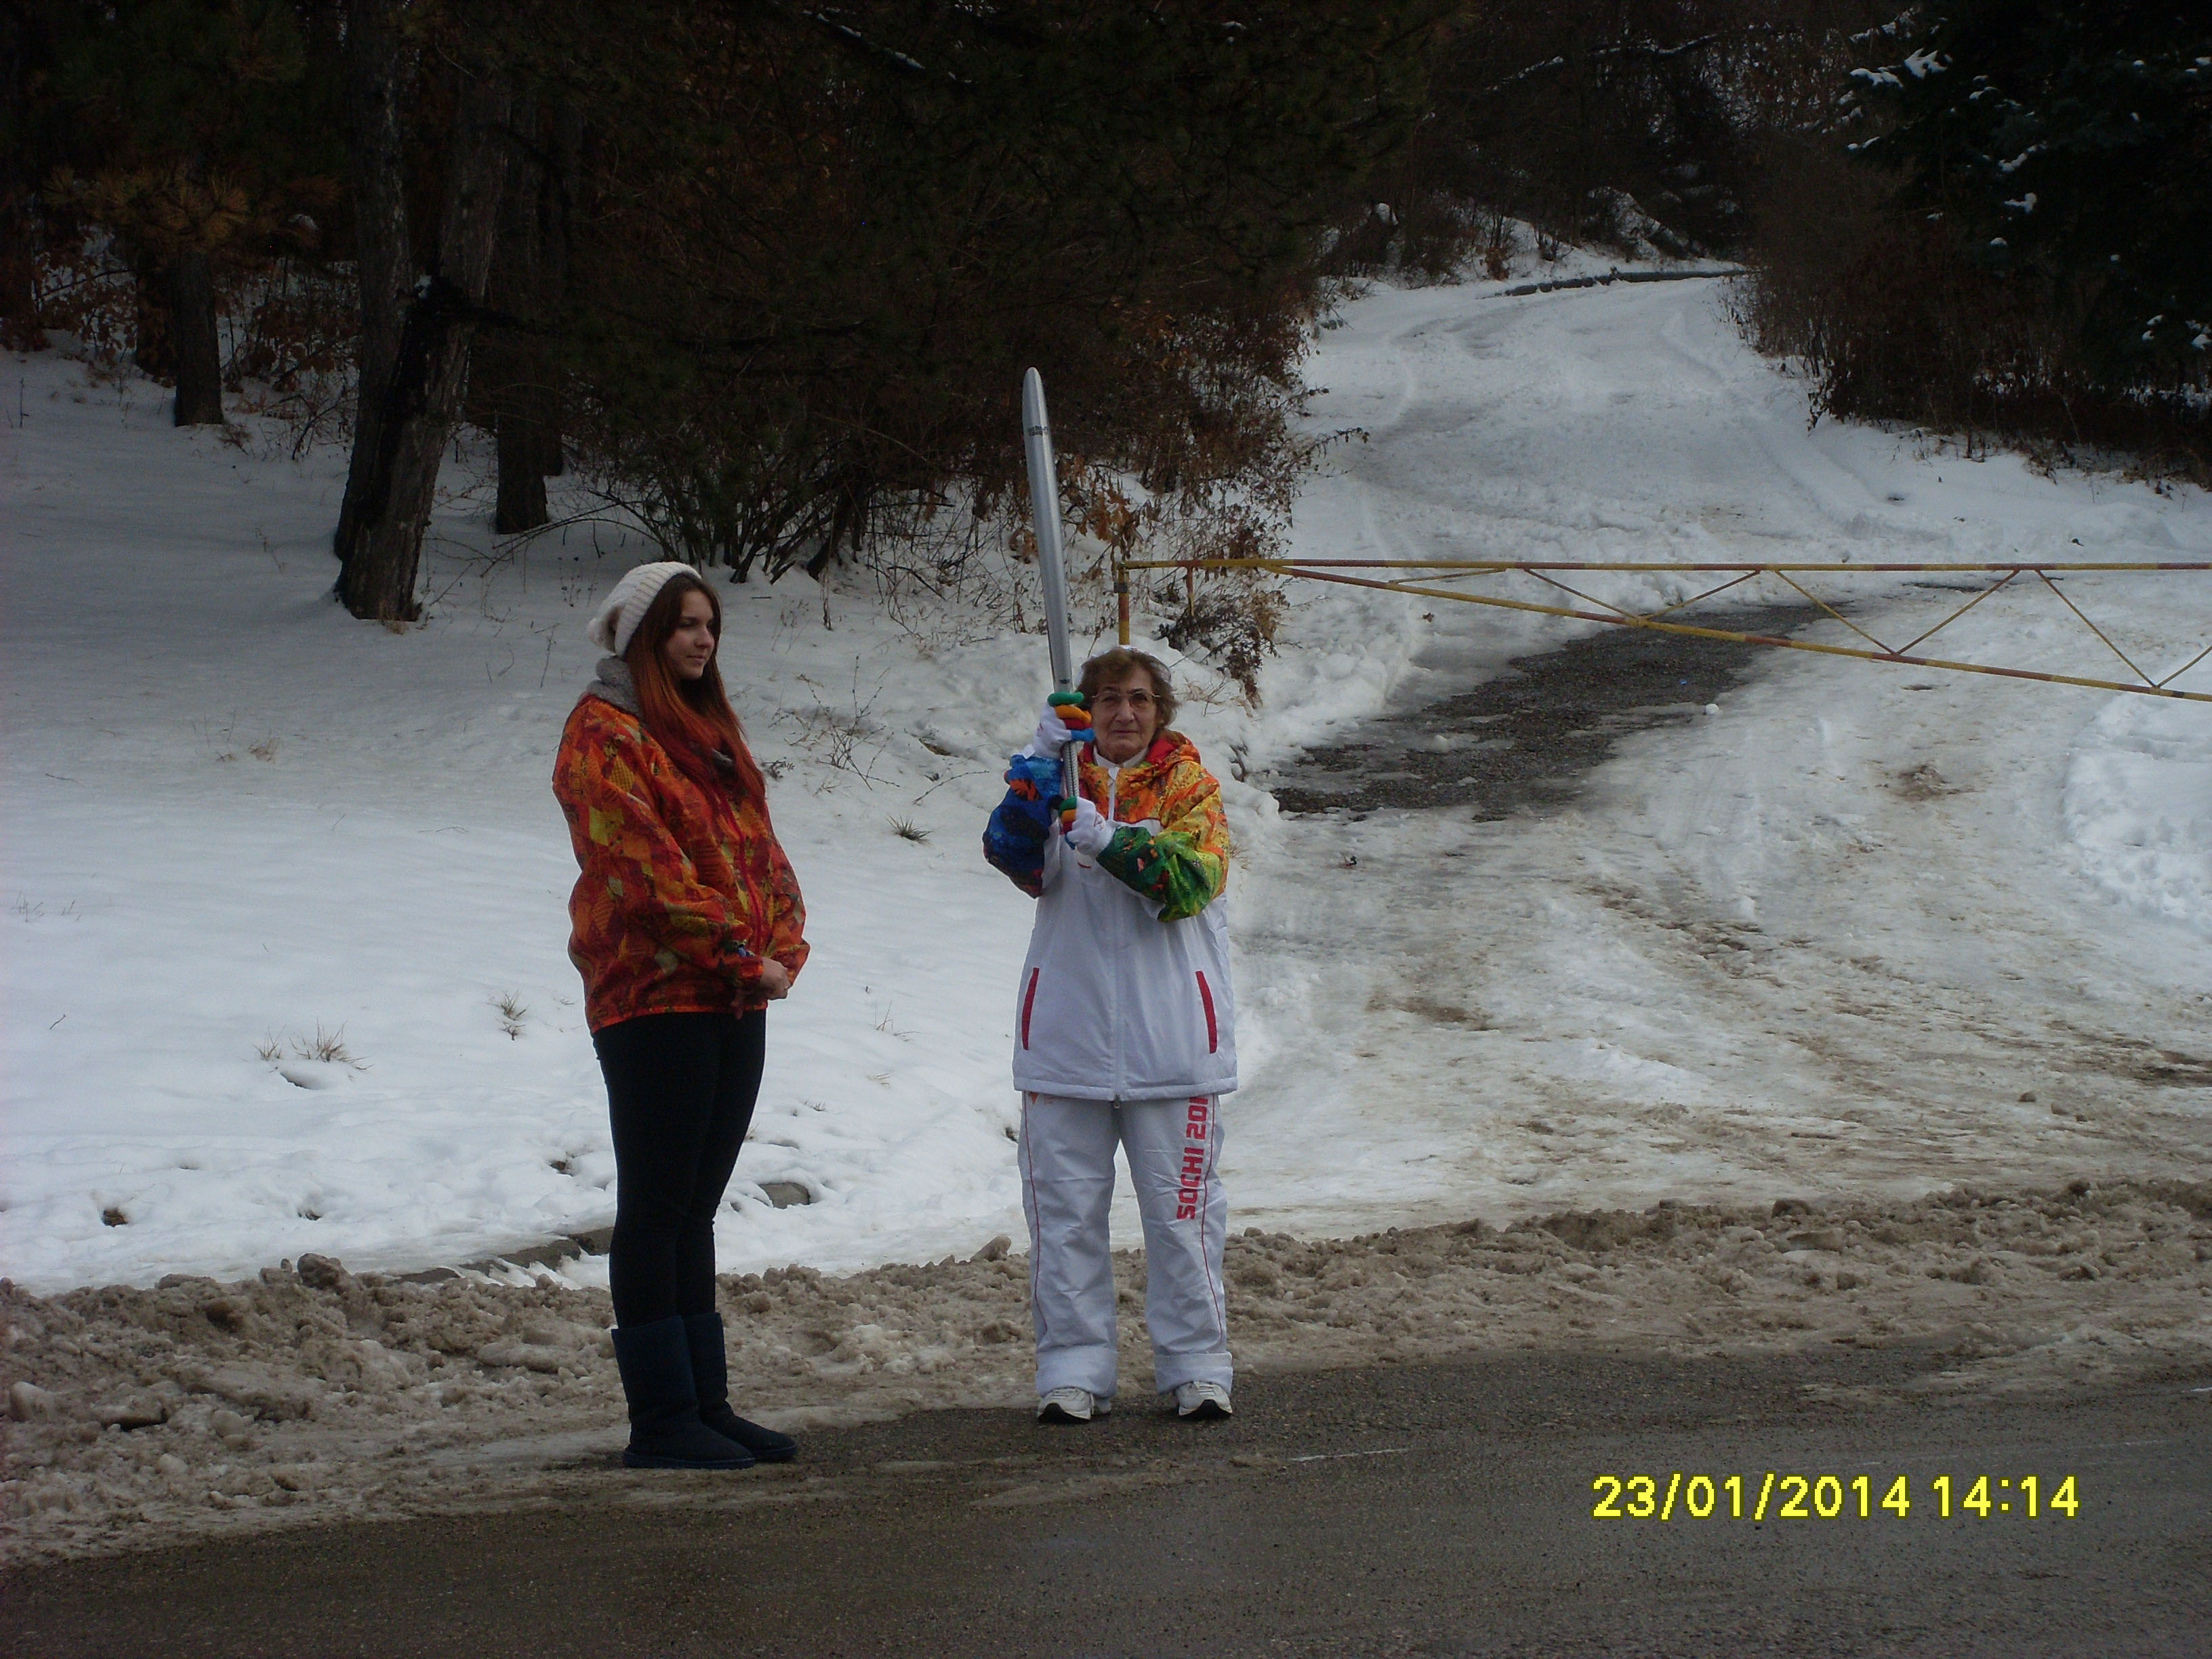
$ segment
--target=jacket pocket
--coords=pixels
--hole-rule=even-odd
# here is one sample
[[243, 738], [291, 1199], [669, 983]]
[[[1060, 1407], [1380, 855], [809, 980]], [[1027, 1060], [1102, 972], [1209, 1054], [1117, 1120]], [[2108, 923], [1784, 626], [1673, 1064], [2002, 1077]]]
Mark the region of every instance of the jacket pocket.
[[1194, 976], [1205, 1017], [1209, 1054], [1218, 1052], [1218, 1025], [1213, 998], [1203, 971], [1195, 971]]
[[1041, 969], [1033, 969], [1022, 1002], [1019, 1022], [1020, 1045], [1025, 1051], [1030, 1048], [1030, 1027], [1031, 1017], [1036, 995]]

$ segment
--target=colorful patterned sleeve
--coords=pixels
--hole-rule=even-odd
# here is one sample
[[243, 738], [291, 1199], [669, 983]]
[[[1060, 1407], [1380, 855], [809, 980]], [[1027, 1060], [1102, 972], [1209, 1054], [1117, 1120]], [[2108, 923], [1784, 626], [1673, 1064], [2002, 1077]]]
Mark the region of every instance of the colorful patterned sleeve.
[[1170, 922], [1198, 915], [1224, 890], [1231, 849], [1227, 824], [1218, 781], [1194, 760], [1177, 765], [1163, 793], [1158, 816], [1163, 828], [1156, 833], [1130, 824], [1117, 829], [1097, 862], [1135, 892], [1160, 902], [1159, 920]]
[[665, 825], [650, 797], [637, 741], [617, 732], [586, 732], [562, 747], [555, 773], [555, 793], [570, 824], [592, 908], [604, 903], [610, 916], [619, 915], [659, 944], [665, 968], [682, 963], [743, 982], [757, 977], [757, 963], [740, 965], [744, 921], [729, 898], [697, 881], [693, 863]]
[[811, 951], [804, 935], [805, 911], [794, 870], [770, 830], [769, 834], [769, 878], [771, 919], [770, 954], [796, 979]]
[[985, 859], [1032, 898], [1042, 892], [1042, 864], [1045, 845], [1053, 820], [1049, 805], [1060, 787], [1060, 768], [1058, 759], [1024, 754], [1013, 756], [1006, 779], [1009, 792], [989, 817], [983, 836]]

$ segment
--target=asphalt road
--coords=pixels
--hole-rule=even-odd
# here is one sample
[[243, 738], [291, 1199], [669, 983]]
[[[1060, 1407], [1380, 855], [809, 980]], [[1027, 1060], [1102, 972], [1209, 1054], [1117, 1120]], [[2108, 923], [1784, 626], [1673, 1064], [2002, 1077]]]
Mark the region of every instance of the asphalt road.
[[[988, 1656], [1749, 1655], [2192, 1655], [2212, 1654], [2212, 1375], [2169, 1376], [2114, 1396], [2056, 1402], [1948, 1404], [1894, 1393], [1936, 1358], [1853, 1350], [1751, 1364], [1534, 1354], [1428, 1366], [1246, 1378], [1234, 1422], [1188, 1425], [1133, 1395], [1111, 1419], [1084, 1428], [1042, 1429], [1012, 1412], [948, 1412], [810, 1437], [804, 1462], [783, 1471], [668, 1476], [591, 1466], [556, 1478], [556, 1494], [516, 1510], [355, 1525], [9, 1573], [0, 1604], [0, 1649], [13, 1656]], [[1656, 1508], [1677, 1470], [1684, 1475], [1670, 1518], [1594, 1517], [1595, 1476], [1652, 1474]], [[1780, 1516], [1792, 1492], [1778, 1479], [1763, 1523], [1752, 1515], [1767, 1471], [1808, 1477], [1804, 1519]], [[1909, 1516], [1878, 1507], [1899, 1474], [1909, 1478]], [[1709, 1517], [1690, 1515], [1698, 1474], [1717, 1481]], [[1963, 1507], [1984, 1474], [1992, 1506], [1986, 1518]], [[2028, 1519], [2020, 1477], [2036, 1476], [2042, 1515]], [[1954, 1501], [1945, 1520], [1931, 1477], [1948, 1472]], [[1728, 1475], [1741, 1474], [1744, 1518], [1731, 1519]], [[2069, 1475], [2078, 1512], [2048, 1510]], [[1858, 1518], [1860, 1474], [1874, 1514]]]
[[[1553, 810], [1578, 793], [1588, 773], [1607, 759], [1617, 740], [1631, 732], [1700, 720], [1704, 706], [1733, 691], [1773, 653], [1766, 647], [1613, 627], [1553, 649], [1515, 659], [1508, 673], [1455, 660], [1450, 640], [1431, 640], [1423, 647], [1423, 664], [1445, 683], [1486, 675], [1464, 691], [1384, 714], [1335, 732], [1328, 743], [1305, 750], [1265, 780], [1284, 811], [1471, 807], [1478, 822]], [[1719, 608], [1672, 618], [1718, 629], [1780, 636], [1820, 619], [1823, 612], [1809, 605]]]

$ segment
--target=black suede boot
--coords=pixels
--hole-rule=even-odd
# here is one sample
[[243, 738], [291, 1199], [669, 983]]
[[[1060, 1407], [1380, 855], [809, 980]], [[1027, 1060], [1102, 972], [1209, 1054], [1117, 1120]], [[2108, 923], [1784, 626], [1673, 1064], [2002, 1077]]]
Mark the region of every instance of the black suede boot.
[[796, 1455], [798, 1443], [792, 1437], [734, 1415], [727, 1400], [727, 1371], [723, 1321], [718, 1313], [706, 1313], [683, 1316], [690, 1348], [691, 1372], [701, 1422], [714, 1432], [744, 1447], [758, 1461], [770, 1462], [791, 1462]]
[[749, 1449], [702, 1424], [684, 1320], [676, 1316], [641, 1326], [617, 1328], [612, 1334], [631, 1425], [630, 1442], [623, 1455], [624, 1465], [635, 1468], [741, 1469], [757, 1461]]

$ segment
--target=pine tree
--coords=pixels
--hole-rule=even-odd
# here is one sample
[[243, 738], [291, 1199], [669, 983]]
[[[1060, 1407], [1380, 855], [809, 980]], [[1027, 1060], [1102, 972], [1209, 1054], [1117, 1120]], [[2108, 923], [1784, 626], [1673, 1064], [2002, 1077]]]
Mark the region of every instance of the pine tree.
[[1859, 73], [1872, 92], [1895, 106], [1896, 130], [1865, 149], [1908, 173], [1904, 203], [1917, 213], [1944, 216], [1975, 264], [2035, 287], [2054, 307], [2077, 317], [2084, 356], [2115, 382], [2156, 385], [2203, 380], [2212, 353], [2212, 21], [2202, 6], [2159, 0], [1960, 0], [1919, 33], [1901, 61]]

